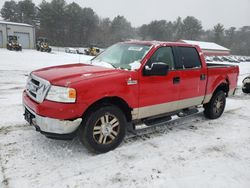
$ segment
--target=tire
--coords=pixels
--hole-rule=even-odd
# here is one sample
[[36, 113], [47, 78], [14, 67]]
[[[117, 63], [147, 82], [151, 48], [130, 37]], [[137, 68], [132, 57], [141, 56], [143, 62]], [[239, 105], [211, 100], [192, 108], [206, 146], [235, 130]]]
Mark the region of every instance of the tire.
[[7, 49], [11, 51], [12, 51], [12, 47], [10, 46], [8, 46]]
[[210, 119], [216, 119], [220, 117], [224, 111], [226, 104], [226, 97], [224, 92], [220, 90], [221, 91], [217, 91], [212, 97], [209, 103], [208, 103], [204, 105], [204, 113], [205, 117], [209, 118]]
[[249, 81], [250, 77], [245, 77], [247, 78], [243, 78], [245, 79], [241, 82], [243, 83], [242, 92], [245, 93], [249, 94], [250, 92], [250, 85]]
[[117, 107], [112, 105], [110, 106], [105, 106], [101, 107], [94, 111], [88, 114], [80, 127], [79, 132], [79, 138], [82, 143], [86, 146], [89, 151], [96, 153], [104, 153], [114, 149], [120, 145], [124, 138], [126, 132], [127, 122], [124, 113]]
[[250, 88], [242, 88], [242, 92], [248, 94], [250, 93]]

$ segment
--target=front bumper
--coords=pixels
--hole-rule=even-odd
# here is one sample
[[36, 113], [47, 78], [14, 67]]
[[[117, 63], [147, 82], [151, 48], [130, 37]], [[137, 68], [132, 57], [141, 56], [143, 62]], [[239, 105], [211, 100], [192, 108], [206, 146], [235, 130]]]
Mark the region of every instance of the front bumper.
[[60, 134], [70, 134], [76, 131], [78, 127], [79, 127], [82, 120], [83, 119], [79, 118], [74, 120], [62, 120], [51, 118], [41, 116], [37, 114], [26, 105], [24, 103], [25, 113], [25, 118], [31, 125], [35, 126], [37, 130], [43, 133]]
[[39, 115], [43, 117], [48, 117], [53, 119], [64, 120], [73, 120], [82, 117], [82, 116], [87, 107], [88, 106], [82, 103], [68, 103], [70, 104], [61, 103], [45, 100], [41, 103], [38, 103], [33, 100], [27, 95], [26, 91], [24, 91], [23, 94], [23, 104], [28, 107], [34, 112]]

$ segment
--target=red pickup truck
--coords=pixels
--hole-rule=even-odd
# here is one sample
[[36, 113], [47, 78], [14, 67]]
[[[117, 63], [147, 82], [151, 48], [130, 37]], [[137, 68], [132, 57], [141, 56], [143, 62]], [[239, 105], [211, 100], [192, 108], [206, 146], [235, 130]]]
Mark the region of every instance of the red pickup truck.
[[232, 95], [236, 88], [239, 71], [238, 66], [214, 64], [206, 64], [202, 51], [198, 46], [179, 43], [148, 41], [131, 41], [115, 44], [93, 59], [90, 64], [72, 64], [45, 68], [34, 71], [29, 76], [26, 88], [23, 94], [24, 118], [39, 131], [48, 137], [70, 139], [77, 135], [86, 147], [92, 151], [98, 153], [107, 152], [117, 147], [122, 141], [128, 128], [136, 128], [136, 124], [140, 122], [147, 124], [177, 114], [184, 114], [198, 106], [203, 105], [204, 109], [204, 114], [207, 118], [214, 119], [220, 117], [224, 110], [226, 102], [226, 97]]

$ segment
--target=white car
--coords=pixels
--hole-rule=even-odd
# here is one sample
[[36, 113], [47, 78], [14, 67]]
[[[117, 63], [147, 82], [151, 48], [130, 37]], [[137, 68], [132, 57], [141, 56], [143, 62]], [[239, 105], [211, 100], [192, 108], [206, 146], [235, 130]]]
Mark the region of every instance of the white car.
[[77, 49], [73, 48], [65, 48], [65, 52], [68, 53], [77, 54], [77, 52], [78, 54]]

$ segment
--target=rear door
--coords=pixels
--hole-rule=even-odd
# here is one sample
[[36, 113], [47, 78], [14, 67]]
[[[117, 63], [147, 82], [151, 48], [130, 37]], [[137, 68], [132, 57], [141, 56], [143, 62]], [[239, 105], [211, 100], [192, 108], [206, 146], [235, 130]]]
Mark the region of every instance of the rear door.
[[180, 99], [179, 108], [181, 109], [196, 105], [201, 104], [204, 99], [205, 91], [206, 89], [207, 71], [206, 67], [202, 67], [200, 56], [196, 48], [194, 47], [181, 46], [177, 47], [178, 58], [180, 66], [180, 88], [179, 101]]
[[22, 48], [27, 49], [31, 48], [30, 47], [30, 38], [29, 33], [15, 32], [14, 31], [14, 36], [15, 34], [18, 38], [18, 42], [22, 45]]

